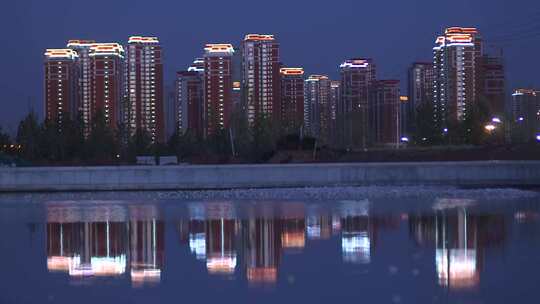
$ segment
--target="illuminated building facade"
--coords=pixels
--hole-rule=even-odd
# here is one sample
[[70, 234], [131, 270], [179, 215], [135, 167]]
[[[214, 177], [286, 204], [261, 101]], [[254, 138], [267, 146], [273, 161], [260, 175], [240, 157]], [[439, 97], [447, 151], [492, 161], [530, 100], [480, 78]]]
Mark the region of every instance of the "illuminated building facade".
[[137, 129], [143, 131], [150, 135], [152, 142], [165, 142], [165, 135], [163, 77], [162, 50], [159, 40], [155, 37], [149, 37], [133, 36], [128, 39], [126, 70], [127, 72], [126, 78], [127, 84], [127, 104], [125, 108], [126, 122], [133, 135]]
[[378, 80], [373, 82], [370, 94], [369, 117], [370, 140], [368, 141], [373, 145], [396, 145], [399, 143], [400, 133], [400, 109], [399, 80]]
[[213, 134], [228, 127], [230, 116], [232, 109], [232, 91], [233, 87], [232, 74], [232, 68], [234, 49], [231, 44], [207, 44], [205, 48], [204, 61], [204, 132], [206, 136]]
[[538, 137], [540, 134], [540, 91], [532, 89], [516, 89], [512, 96], [512, 136], [514, 142], [525, 142], [540, 141]]
[[120, 44], [114, 43], [97, 43], [90, 46], [89, 52], [90, 62], [90, 77], [91, 81], [90, 90], [90, 94], [91, 98], [90, 119], [94, 119], [93, 118], [99, 110], [104, 114], [105, 120], [108, 126], [115, 129], [120, 121], [120, 105], [122, 104], [123, 92], [124, 60], [124, 49]]
[[203, 73], [190, 68], [192, 70], [177, 72], [176, 77], [176, 105], [175, 109], [176, 113], [176, 126], [178, 134], [183, 134], [188, 131], [193, 132], [197, 135], [202, 135], [203, 127], [203, 113], [204, 107], [203, 88]]
[[79, 59], [79, 74], [78, 85], [79, 95], [77, 105], [77, 111], [80, 112], [81, 117], [84, 127], [84, 132], [86, 136], [89, 134], [90, 129], [90, 125], [92, 118], [93, 108], [92, 95], [93, 97], [92, 88], [92, 61], [90, 55], [90, 47], [97, 43], [93, 40], [69, 40], [67, 46], [69, 48], [77, 52]]
[[341, 90], [344, 112], [342, 125], [344, 126], [345, 146], [350, 147], [366, 147], [368, 143], [368, 121], [369, 93], [373, 82], [376, 78], [376, 67], [372, 59], [362, 58], [353, 59], [347, 60], [340, 65], [341, 85]]
[[248, 121], [252, 126], [256, 118], [261, 116], [271, 118], [275, 121], [279, 121], [280, 110], [280, 79], [279, 45], [273, 35], [247, 34], [242, 43], [242, 75]]
[[343, 134], [344, 130], [338, 123], [343, 113], [343, 105], [341, 97], [341, 81], [331, 81], [330, 84], [330, 121], [330, 130], [329, 132], [330, 136], [329, 143], [335, 146], [339, 145], [343, 138]]
[[304, 120], [305, 131], [310, 135], [325, 143], [328, 141], [329, 137], [330, 111], [330, 81], [327, 75], [310, 75], [305, 81]]
[[78, 112], [78, 102], [79, 92], [78, 88], [79, 62], [79, 58], [77, 53], [70, 49], [47, 49], [44, 55], [45, 79], [45, 116], [48, 121], [55, 123], [60, 132], [66, 114], [69, 118], [74, 119]]
[[280, 72], [281, 74], [281, 115], [281, 126], [289, 133], [293, 133], [298, 132], [304, 121], [304, 70], [301, 68], [281, 68]]
[[482, 54], [482, 40], [476, 28], [467, 28], [455, 27], [446, 29], [445, 34], [436, 39], [436, 45], [433, 49], [434, 53], [434, 67], [435, 77], [433, 94], [433, 108], [435, 125], [438, 130], [442, 130], [448, 127], [449, 121], [462, 121], [466, 119], [468, 108], [473, 105], [476, 101], [478, 90], [478, 83], [480, 75], [478, 68], [480, 58]]

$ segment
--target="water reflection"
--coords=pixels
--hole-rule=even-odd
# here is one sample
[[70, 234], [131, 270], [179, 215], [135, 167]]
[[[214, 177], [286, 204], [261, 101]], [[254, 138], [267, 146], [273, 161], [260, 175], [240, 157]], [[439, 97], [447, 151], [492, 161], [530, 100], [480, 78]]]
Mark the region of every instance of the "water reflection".
[[440, 286], [452, 289], [469, 289], [477, 287], [480, 281], [480, 272], [483, 265], [483, 258], [486, 247], [501, 247], [506, 235], [506, 225], [504, 216], [495, 214], [487, 215], [470, 214], [466, 208], [473, 203], [469, 200], [457, 200], [441, 200], [435, 204], [434, 214], [426, 215], [414, 215], [409, 217], [410, 232], [420, 246], [428, 246], [432, 243], [435, 247], [435, 266]]
[[[165, 265], [165, 228], [170, 225], [179, 245], [191, 253], [191, 263], [201, 262], [209, 276], [246, 279], [250, 285], [275, 284], [280, 278], [280, 267], [285, 254], [303, 254], [311, 244], [340, 242], [336, 250], [347, 267], [369, 267], [377, 258], [379, 252], [396, 250], [395, 246], [380, 245], [382, 235], [402, 230], [406, 231], [416, 248], [433, 252], [434, 279], [439, 286], [452, 290], [476, 289], [480, 283], [486, 249], [503, 247], [507, 233], [508, 220], [524, 221], [538, 218], [536, 214], [524, 210], [506, 217], [502, 214], [474, 211], [475, 202], [466, 200], [437, 200], [432, 210], [394, 214], [385, 212], [375, 212], [374, 205], [368, 201], [347, 201], [323, 204], [306, 204], [298, 202], [268, 203], [249, 203], [215, 202], [182, 204], [170, 217], [164, 217], [160, 205], [128, 204], [85, 204], [47, 203], [47, 271], [67, 273], [72, 280], [90, 280], [101, 277], [126, 278], [136, 287], [160, 283]], [[168, 254], [167, 259], [177, 258]]]
[[48, 204], [47, 209], [47, 269], [51, 272], [64, 272], [73, 278], [106, 277], [122, 276], [128, 271], [133, 285], [138, 286], [147, 282], [156, 283], [160, 281], [161, 273], [164, 263], [164, 223], [158, 219], [157, 208], [153, 206], [135, 206], [123, 207], [114, 205], [84, 206], [57, 204]]

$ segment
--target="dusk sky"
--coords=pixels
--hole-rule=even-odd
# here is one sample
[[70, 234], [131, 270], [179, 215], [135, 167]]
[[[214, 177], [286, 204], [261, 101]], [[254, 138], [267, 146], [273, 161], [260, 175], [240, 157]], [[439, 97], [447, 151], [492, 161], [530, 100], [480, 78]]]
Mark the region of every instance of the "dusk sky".
[[477, 26], [488, 44], [503, 48], [507, 66], [508, 92], [517, 86], [540, 87], [540, 2], [536, 0], [381, 0], [375, 1], [341, 0], [324, 1], [282, 0], [263, 1], [235, 0], [226, 1], [104, 0], [81, 1], [77, 0], [17, 0], [3, 2], [0, 18], [3, 40], [0, 59], [0, 97], [2, 104], [0, 115], [0, 125], [14, 133], [18, 122], [32, 107], [43, 117], [43, 53], [46, 48], [63, 48], [69, 39], [93, 39], [99, 42], [119, 42], [126, 45], [129, 35], [158, 36], [164, 48], [165, 62], [165, 85], [172, 85], [175, 70], [184, 70], [194, 57], [201, 56], [204, 43], [218, 42], [233, 43], [236, 47], [247, 32], [275, 34], [281, 45], [281, 61], [287, 66], [303, 66], [308, 74], [328, 74], [334, 78], [338, 76], [337, 68], [341, 60], [353, 57], [372, 57], [376, 61], [379, 79], [402, 79], [402, 94], [406, 94], [406, 68], [414, 61], [431, 61], [435, 37], [447, 26]]

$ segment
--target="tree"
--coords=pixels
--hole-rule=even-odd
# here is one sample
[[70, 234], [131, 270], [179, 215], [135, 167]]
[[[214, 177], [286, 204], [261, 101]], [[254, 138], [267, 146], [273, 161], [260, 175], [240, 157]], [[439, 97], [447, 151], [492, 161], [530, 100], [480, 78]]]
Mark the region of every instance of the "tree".
[[[487, 140], [489, 135], [486, 131], [485, 127], [491, 120], [491, 115], [488, 104], [488, 99], [484, 96], [479, 96], [476, 102], [472, 104], [471, 103], [467, 104], [466, 109], [466, 115], [464, 120], [462, 123], [461, 131], [464, 138], [465, 143], [478, 145], [483, 143]], [[500, 133], [504, 136], [504, 132], [502, 129]]]
[[86, 157], [87, 159], [99, 162], [105, 162], [110, 161], [116, 157], [117, 151], [117, 146], [114, 134], [102, 110], [98, 109], [92, 121], [92, 129], [85, 145]]
[[6, 147], [11, 144], [10, 135], [4, 132], [3, 131], [1, 125], [0, 128], [0, 150], [6, 150], [4, 149], [5, 145]]
[[251, 151], [252, 139], [252, 135], [246, 113], [239, 107], [235, 109], [231, 115], [229, 124], [232, 134], [236, 155], [246, 159], [250, 157]]
[[439, 144], [441, 141], [441, 132], [436, 127], [433, 116], [433, 108], [432, 103], [428, 102], [424, 102], [418, 107], [415, 121], [414, 136], [414, 140], [417, 144], [422, 145], [428, 145]]
[[18, 127], [16, 141], [22, 146], [21, 155], [24, 159], [31, 160], [37, 160], [40, 155], [39, 149], [40, 127], [35, 113], [32, 111], [20, 122]]
[[253, 128], [253, 137], [252, 150], [251, 155], [254, 161], [262, 161], [270, 157], [273, 152], [275, 148], [275, 144], [274, 140], [272, 124], [271, 120], [267, 116], [261, 115], [258, 120], [256, 118]]

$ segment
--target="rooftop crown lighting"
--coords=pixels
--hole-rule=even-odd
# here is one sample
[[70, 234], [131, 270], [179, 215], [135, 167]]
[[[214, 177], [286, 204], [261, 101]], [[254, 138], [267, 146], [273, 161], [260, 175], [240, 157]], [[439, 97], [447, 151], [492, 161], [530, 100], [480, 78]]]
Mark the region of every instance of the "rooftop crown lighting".
[[324, 75], [310, 75], [308, 79], [305, 81], [316, 81], [325, 80], [329, 79], [328, 76]]
[[303, 75], [304, 73], [304, 72], [303, 68], [281, 68], [280, 71], [281, 74], [284, 75]]
[[139, 43], [154, 44], [159, 43], [159, 41], [157, 37], [150, 37], [136, 36], [133, 36], [129, 37], [128, 43]]
[[249, 34], [245, 36], [244, 41], [274, 41], [275, 39], [273, 35], [263, 34]]
[[70, 49], [47, 49], [44, 54], [48, 59], [74, 59], [78, 57], [78, 55], [74, 50]]
[[369, 60], [365, 59], [349, 59], [351, 60], [347, 60], [340, 65], [340, 68], [365, 68], [369, 66]]
[[234, 47], [231, 45], [233, 44], [206, 44], [206, 45], [204, 49], [207, 54], [218, 53], [234, 54]]
[[124, 51], [123, 46], [117, 43], [97, 43], [90, 46], [90, 56], [116, 56], [123, 57]]

